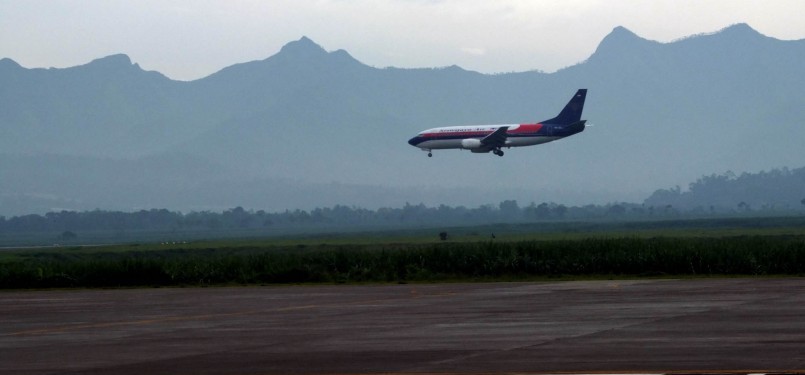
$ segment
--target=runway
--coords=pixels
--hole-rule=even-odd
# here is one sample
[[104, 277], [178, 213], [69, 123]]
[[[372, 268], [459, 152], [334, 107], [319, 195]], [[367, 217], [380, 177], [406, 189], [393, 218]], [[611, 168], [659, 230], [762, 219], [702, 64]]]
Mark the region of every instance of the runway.
[[805, 279], [735, 279], [596, 281], [416, 285], [193, 288], [0, 292], [0, 374], [268, 374], [579, 373], [803, 372], [805, 368]]

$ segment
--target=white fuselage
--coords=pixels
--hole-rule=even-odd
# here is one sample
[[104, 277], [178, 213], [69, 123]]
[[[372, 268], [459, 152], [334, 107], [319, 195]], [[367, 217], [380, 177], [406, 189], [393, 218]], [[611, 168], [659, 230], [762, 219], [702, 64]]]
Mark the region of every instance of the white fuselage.
[[541, 135], [536, 134], [540, 127], [536, 124], [498, 124], [494, 125], [453, 126], [434, 128], [423, 131], [417, 135], [426, 139], [415, 146], [425, 150], [448, 149], [467, 149], [461, 145], [465, 139], [481, 139], [492, 133], [499, 128], [504, 126], [508, 127], [507, 133], [509, 136], [506, 140], [504, 147], [515, 147], [530, 146], [549, 142], [561, 138]]

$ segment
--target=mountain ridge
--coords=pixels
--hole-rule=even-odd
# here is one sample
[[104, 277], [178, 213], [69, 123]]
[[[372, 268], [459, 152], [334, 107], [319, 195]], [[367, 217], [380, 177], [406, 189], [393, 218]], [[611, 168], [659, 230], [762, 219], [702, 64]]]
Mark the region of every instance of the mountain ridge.
[[[744, 38], [767, 39], [782, 42], [805, 42], [805, 39], [789, 40], [782, 40], [762, 34], [746, 23], [736, 23], [712, 32], [704, 32], [686, 36], [667, 42], [660, 42], [644, 38], [623, 26], [617, 26], [604, 37], [590, 57], [594, 56], [604, 46], [609, 47], [614, 39], [619, 44], [627, 43], [649, 45], [669, 45], [692, 40], [705, 40], [711, 37], [721, 38], [727, 36]], [[374, 69], [419, 70], [458, 68], [464, 71], [469, 71], [457, 65], [427, 68], [403, 68], [391, 66], [384, 68], [374, 68], [361, 62], [350, 55], [346, 50], [340, 49], [329, 52], [306, 35], [297, 40], [289, 42], [282, 46], [278, 52], [264, 59], [232, 64], [208, 75], [189, 81], [171, 80], [177, 82], [193, 82], [205, 79], [227, 69], [237, 66], [259, 62], [264, 62], [274, 57], [293, 55], [306, 59], [311, 57], [340, 56]], [[102, 63], [111, 62], [121, 66], [132, 65], [140, 69], [138, 64], [131, 59], [127, 54], [118, 53], [94, 59], [87, 63], [65, 68], [27, 68], [22, 66], [10, 57], [0, 58], [0, 64], [7, 60], [6, 64], [12, 63], [16, 66], [27, 70], [42, 69], [55, 71], [85, 66], [95, 63]], [[500, 75], [537, 72], [543, 72], [536, 67], [522, 72], [496, 73], [476, 73], [484, 75]], [[158, 73], [164, 76], [160, 71], [145, 71]], [[584, 63], [588, 60], [583, 60], [576, 64]]]

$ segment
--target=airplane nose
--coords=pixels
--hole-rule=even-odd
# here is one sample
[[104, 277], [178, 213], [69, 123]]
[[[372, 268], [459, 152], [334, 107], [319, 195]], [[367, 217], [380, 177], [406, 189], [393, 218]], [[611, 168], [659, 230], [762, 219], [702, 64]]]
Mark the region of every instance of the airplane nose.
[[407, 142], [412, 146], [416, 146], [416, 145], [418, 142], [418, 137], [413, 137]]

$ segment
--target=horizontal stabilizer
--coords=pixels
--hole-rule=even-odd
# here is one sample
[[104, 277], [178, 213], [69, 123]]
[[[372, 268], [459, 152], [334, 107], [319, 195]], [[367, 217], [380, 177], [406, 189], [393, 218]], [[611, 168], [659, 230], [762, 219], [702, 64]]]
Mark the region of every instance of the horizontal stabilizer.
[[584, 130], [586, 126], [586, 124], [585, 126], [586, 120], [582, 120], [571, 124], [566, 127], [566, 129], [574, 133], [576, 133], [580, 132]]

